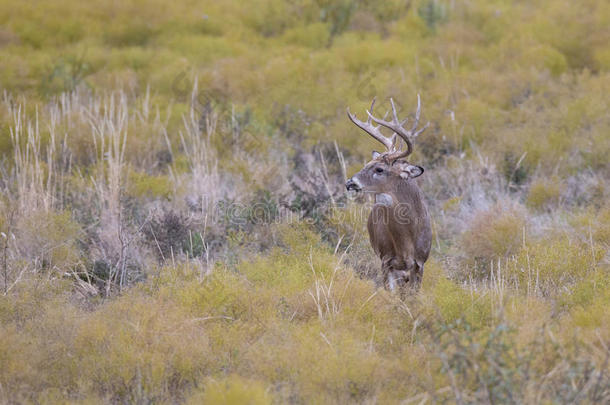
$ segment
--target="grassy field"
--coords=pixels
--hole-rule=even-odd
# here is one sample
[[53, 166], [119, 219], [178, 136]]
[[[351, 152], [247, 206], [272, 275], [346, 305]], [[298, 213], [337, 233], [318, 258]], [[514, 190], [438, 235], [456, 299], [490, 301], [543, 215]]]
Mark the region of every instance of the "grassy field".
[[[343, 403], [503, 403], [610, 403], [610, 97], [610, 3], [606, 1], [406, 0], [239, 0], [0, 1], [0, 403], [190, 403], [194, 404]], [[380, 115], [394, 97], [403, 116], [414, 112], [418, 93], [422, 97], [424, 117], [431, 127], [417, 139], [412, 161], [427, 169], [420, 178], [433, 220], [433, 247], [421, 290], [400, 296], [379, 287], [378, 260], [369, 245], [365, 222], [371, 205], [346, 194], [343, 186], [379, 146], [346, 119], [346, 106], [361, 117], [375, 95]]]

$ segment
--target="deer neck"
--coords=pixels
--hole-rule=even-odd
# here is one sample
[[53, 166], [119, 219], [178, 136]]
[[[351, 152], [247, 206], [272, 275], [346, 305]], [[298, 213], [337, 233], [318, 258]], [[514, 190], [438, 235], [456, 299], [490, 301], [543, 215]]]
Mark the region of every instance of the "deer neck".
[[375, 194], [375, 204], [377, 204], [389, 207], [394, 206], [398, 204], [405, 203], [411, 204], [417, 207], [421, 204], [422, 198], [422, 194], [417, 184], [414, 180], [411, 179], [407, 180], [402, 180], [394, 184], [392, 188]]
[[391, 196], [393, 195], [389, 193], [378, 193], [376, 194], [375, 195], [375, 204], [384, 206], [389, 207], [393, 206], [395, 202], [395, 197]]

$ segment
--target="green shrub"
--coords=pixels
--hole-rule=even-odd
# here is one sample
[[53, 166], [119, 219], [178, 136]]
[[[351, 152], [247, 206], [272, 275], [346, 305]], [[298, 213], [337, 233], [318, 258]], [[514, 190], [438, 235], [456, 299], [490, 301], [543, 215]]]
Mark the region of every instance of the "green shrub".
[[570, 285], [585, 278], [596, 269], [597, 264], [604, 254], [604, 250], [598, 245], [591, 245], [565, 237], [559, 236], [527, 243], [518, 255], [516, 265], [509, 270], [513, 276], [518, 278], [522, 287], [537, 288], [548, 294], [554, 293], [558, 286]]
[[486, 211], [479, 212], [472, 220], [470, 226], [462, 235], [460, 245], [471, 260], [481, 260], [488, 261], [495, 258], [507, 256], [518, 252], [523, 244], [524, 226], [526, 225], [524, 211], [518, 206], [506, 206], [501, 204], [497, 204]]
[[138, 172], [131, 170], [128, 174], [127, 180], [126, 193], [129, 196], [136, 198], [161, 198], [168, 199], [173, 195], [174, 187], [168, 176], [152, 176], [145, 173]]
[[606, 292], [608, 289], [609, 281], [607, 271], [599, 270], [590, 274], [575, 285], [570, 292], [565, 294], [564, 301], [564, 305], [570, 307], [579, 306], [583, 308], [587, 308], [597, 300], [601, 299], [602, 302], [609, 297]]
[[58, 60], [49, 68], [47, 73], [41, 79], [40, 86], [42, 94], [52, 95], [75, 90], [92, 71], [90, 64], [85, 61], [83, 57], [69, 56]]
[[0, 122], [0, 155], [7, 156], [13, 151], [13, 147], [11, 139], [10, 134], [8, 123]]
[[156, 29], [148, 22], [146, 22], [135, 19], [136, 20], [124, 21], [121, 23], [116, 23], [109, 25], [106, 29], [104, 36], [106, 42], [110, 45], [119, 47], [130, 46], [144, 46], [156, 35]]
[[50, 269], [56, 269], [62, 272], [68, 271], [80, 262], [80, 252], [78, 246], [78, 241], [82, 235], [82, 230], [79, 224], [73, 221], [69, 212], [46, 212], [42, 210], [38, 210], [31, 213], [27, 217], [19, 219], [14, 232], [24, 249], [24, 253], [38, 266]]
[[559, 203], [560, 198], [562, 191], [562, 186], [559, 179], [555, 178], [549, 179], [538, 179], [531, 183], [527, 199], [527, 205], [536, 210], [548, 209]]
[[451, 323], [459, 319], [466, 319], [474, 328], [480, 328], [488, 325], [491, 320], [491, 308], [490, 297], [483, 294], [476, 293], [469, 291], [444, 277], [441, 277], [432, 291], [434, 302], [444, 322]]
[[[103, 395], [108, 392], [125, 401], [141, 401], [153, 398], [167, 398], [172, 395], [171, 390], [191, 384], [199, 377], [201, 371], [205, 368], [207, 347], [206, 340], [196, 324], [184, 323], [178, 312], [170, 305], [161, 304], [152, 306], [144, 301], [136, 293], [112, 303], [82, 318], [71, 326], [69, 341], [71, 346], [67, 350], [66, 356], [74, 358], [69, 362], [78, 372], [71, 376], [69, 383], [79, 387], [82, 392]], [[66, 371], [61, 371], [62, 364], [50, 363], [41, 365], [44, 373], [59, 373], [58, 377]], [[176, 327], [180, 328], [180, 343], [176, 346], [175, 335], [162, 332], [172, 330]], [[115, 319], [120, 319], [124, 327], [116, 328]], [[156, 316], [163, 312], [163, 317]]]
[[330, 33], [327, 25], [323, 23], [317, 23], [301, 27], [292, 28], [288, 30], [283, 34], [283, 38], [287, 43], [302, 46], [313, 48], [320, 48], [326, 46], [326, 45], [330, 39]]
[[419, 6], [417, 11], [419, 16], [424, 20], [426, 24], [431, 31], [435, 31], [437, 26], [447, 20], [448, 14], [447, 7], [445, 3], [441, 1], [435, 0], [426, 0], [428, 1], [421, 2]]
[[491, 402], [509, 403], [514, 402], [516, 397], [520, 397], [523, 393], [515, 389], [522, 384], [528, 359], [521, 358], [515, 348], [511, 343], [511, 331], [507, 324], [500, 324], [491, 330], [475, 333], [468, 322], [459, 319], [453, 322], [449, 322], [442, 327], [438, 337], [442, 362], [442, 372], [451, 376], [451, 382], [454, 394], [458, 400], [465, 391], [474, 398], [486, 399]]
[[247, 405], [257, 405], [272, 404], [271, 398], [264, 384], [258, 381], [245, 379], [238, 376], [230, 376], [219, 380], [209, 379], [206, 383], [202, 392], [192, 395], [186, 402], [190, 404], [199, 404], [238, 405], [242, 404]]

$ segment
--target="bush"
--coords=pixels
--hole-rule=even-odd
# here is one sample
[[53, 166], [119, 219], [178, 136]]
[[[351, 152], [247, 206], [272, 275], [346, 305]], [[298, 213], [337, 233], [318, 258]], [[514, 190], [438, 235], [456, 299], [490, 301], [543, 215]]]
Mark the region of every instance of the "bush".
[[238, 376], [230, 376], [219, 380], [209, 379], [201, 392], [193, 394], [187, 401], [188, 404], [202, 404], [235, 405], [239, 404], [256, 405], [272, 404], [271, 397], [266, 389], [265, 385], [259, 382], [242, 378]]
[[113, 24], [109, 25], [104, 35], [106, 42], [110, 45], [119, 47], [134, 46], [144, 46], [153, 38], [156, 33], [156, 29], [150, 25], [150, 23], [137, 20], [125, 21], [120, 24]]
[[486, 262], [498, 257], [505, 257], [517, 253], [523, 244], [524, 230], [526, 224], [525, 215], [522, 208], [516, 205], [511, 206], [498, 203], [488, 210], [477, 213], [472, 220], [470, 226], [462, 235], [460, 245], [471, 260], [482, 260]]
[[80, 253], [78, 242], [83, 235], [80, 225], [73, 221], [69, 212], [46, 212], [42, 210], [33, 211], [29, 216], [20, 219], [16, 226], [15, 234], [17, 235], [19, 245], [23, 251], [23, 255], [33, 261], [37, 268], [44, 268], [64, 272], [69, 271], [80, 262]]
[[304, 27], [291, 28], [283, 34], [283, 38], [287, 43], [302, 46], [313, 48], [320, 48], [326, 46], [330, 39], [330, 33], [326, 24], [320, 23], [315, 24], [311, 24]]
[[425, 22], [428, 27], [431, 31], [435, 31], [437, 26], [447, 20], [447, 7], [445, 3], [441, 1], [433, 0], [428, 0], [421, 3], [418, 8], [418, 14]]
[[190, 226], [187, 218], [180, 214], [172, 211], [168, 211], [160, 215], [153, 218], [148, 225], [143, 228], [143, 232], [146, 237], [149, 246], [156, 254], [160, 260], [172, 260], [177, 256], [185, 252], [191, 252], [191, 248], [193, 237], [197, 238], [198, 233]]
[[443, 276], [437, 283], [432, 291], [434, 303], [440, 314], [443, 321], [447, 323], [452, 323], [459, 319], [464, 319], [474, 328], [478, 329], [488, 325], [491, 320], [491, 303], [489, 298], [482, 294], [470, 292]]
[[526, 243], [516, 258], [516, 265], [510, 269], [511, 275], [518, 278], [522, 286], [540, 290], [545, 294], [553, 294], [561, 286], [570, 285], [589, 276], [595, 270], [598, 263], [604, 256], [604, 249], [598, 245], [591, 245], [561, 236], [557, 236], [538, 241]]
[[146, 198], [150, 199], [161, 198], [167, 199], [173, 194], [174, 186], [167, 176], [151, 176], [146, 174], [133, 171], [130, 171], [128, 175], [126, 191], [126, 195], [136, 198]]
[[550, 209], [559, 203], [562, 192], [562, 187], [559, 179], [555, 178], [549, 179], [538, 179], [531, 183], [527, 199], [527, 205], [536, 210], [541, 210]]

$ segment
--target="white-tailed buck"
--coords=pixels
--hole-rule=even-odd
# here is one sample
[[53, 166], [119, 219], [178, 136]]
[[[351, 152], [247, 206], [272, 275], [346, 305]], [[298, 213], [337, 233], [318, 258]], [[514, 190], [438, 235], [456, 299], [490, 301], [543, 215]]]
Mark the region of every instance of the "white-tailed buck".
[[[418, 129], [421, 110], [421, 102], [418, 94], [417, 110], [410, 130], [403, 128], [408, 119], [399, 120], [393, 100], [390, 99], [392, 110], [392, 121], [373, 117], [374, 98], [366, 122], [359, 120], [347, 110], [348, 116], [353, 123], [384, 145], [387, 150], [381, 153], [373, 152], [372, 160], [350, 179], [346, 183], [347, 190], [374, 194], [375, 202], [368, 219], [368, 230], [371, 244], [376, 254], [380, 257], [384, 284], [392, 290], [401, 285], [419, 286], [423, 277], [424, 265], [429, 255], [432, 236], [429, 215], [422, 193], [415, 179], [425, 171], [422, 167], [410, 163], [406, 159], [413, 151], [413, 140], [428, 127], [429, 123], [422, 128]], [[381, 126], [394, 131], [390, 137], [384, 136], [381, 132]], [[406, 151], [398, 147], [397, 135], [406, 143]]]

